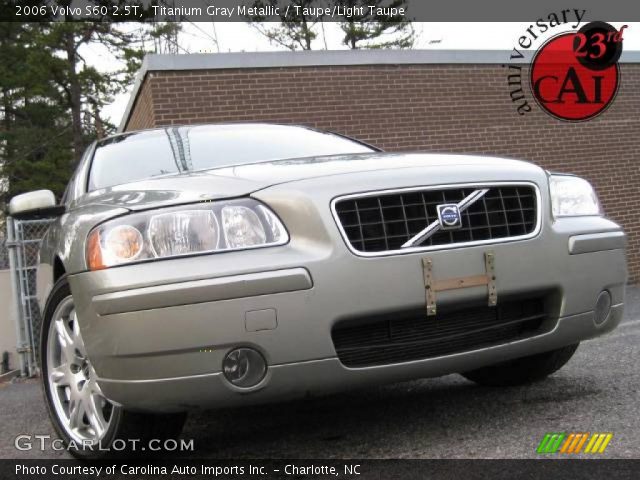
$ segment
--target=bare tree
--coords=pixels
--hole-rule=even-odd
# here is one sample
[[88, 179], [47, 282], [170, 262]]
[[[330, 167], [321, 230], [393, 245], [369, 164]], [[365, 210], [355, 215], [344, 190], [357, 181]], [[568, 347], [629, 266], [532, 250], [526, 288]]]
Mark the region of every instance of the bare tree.
[[[317, 37], [316, 27], [323, 19], [321, 15], [311, 17], [305, 14], [306, 9], [318, 7], [323, 3], [316, 0], [291, 0], [287, 2], [280, 0], [257, 0], [253, 3], [253, 7], [264, 8], [270, 7], [274, 10], [277, 6], [280, 16], [280, 23], [272, 25], [265, 22], [266, 17], [257, 14], [248, 18], [251, 25], [272, 43], [282, 46], [290, 50], [300, 49], [305, 50], [311, 50], [313, 42]], [[289, 8], [285, 7], [286, 3], [290, 4]]]
[[408, 0], [341, 0], [340, 5], [344, 7], [354, 7], [353, 11], [360, 13], [345, 18], [340, 23], [340, 27], [344, 34], [343, 44], [352, 49], [410, 48], [414, 45], [415, 33], [411, 23], [403, 14], [390, 12], [408, 11]]

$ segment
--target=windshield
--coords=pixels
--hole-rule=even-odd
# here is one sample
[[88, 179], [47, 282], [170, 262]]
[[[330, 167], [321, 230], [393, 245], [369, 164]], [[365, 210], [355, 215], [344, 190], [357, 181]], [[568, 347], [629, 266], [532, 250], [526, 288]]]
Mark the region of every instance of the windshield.
[[92, 161], [89, 182], [89, 191], [163, 175], [267, 161], [305, 157], [340, 154], [373, 152], [373, 148], [341, 136], [296, 126], [244, 124], [235, 125], [180, 126], [121, 135], [103, 141], [98, 144]]

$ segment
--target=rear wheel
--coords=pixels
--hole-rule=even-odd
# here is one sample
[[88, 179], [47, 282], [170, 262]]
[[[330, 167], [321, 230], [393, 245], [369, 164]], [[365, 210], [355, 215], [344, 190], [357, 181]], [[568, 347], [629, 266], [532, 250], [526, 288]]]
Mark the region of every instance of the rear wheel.
[[526, 384], [541, 380], [552, 374], [564, 366], [571, 358], [580, 344], [575, 344], [555, 350], [531, 356], [520, 358], [462, 373], [464, 377], [481, 385], [490, 386], [513, 386]]
[[55, 430], [73, 455], [80, 458], [97, 458], [107, 455], [116, 438], [121, 440], [118, 451], [125, 445], [132, 446], [130, 439], [138, 439], [142, 442], [152, 439], [164, 440], [178, 437], [187, 418], [184, 413], [168, 415], [154, 415], [129, 412], [109, 401], [104, 395], [98, 383], [96, 374], [85, 349], [72, 295], [67, 280], [63, 277], [55, 286], [48, 301], [43, 320], [40, 350], [40, 357], [42, 369], [42, 380], [47, 407]]

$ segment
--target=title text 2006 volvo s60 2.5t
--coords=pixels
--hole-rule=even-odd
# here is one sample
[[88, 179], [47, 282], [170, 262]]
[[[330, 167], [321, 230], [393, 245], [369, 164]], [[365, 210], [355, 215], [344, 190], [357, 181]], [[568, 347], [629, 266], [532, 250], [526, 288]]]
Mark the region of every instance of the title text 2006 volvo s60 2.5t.
[[9, 210], [14, 216], [59, 211], [42, 243], [38, 280], [43, 312], [40, 359], [45, 397], [54, 426], [64, 442], [85, 445], [74, 454], [86, 457], [101, 455], [116, 438], [178, 435], [188, 409], [246, 405], [305, 396], [373, 384], [459, 373], [483, 385], [515, 385], [542, 379], [566, 364], [581, 341], [613, 330], [622, 318], [626, 272], [625, 235], [617, 224], [605, 218], [591, 185], [579, 177], [553, 174], [524, 161], [469, 155], [386, 153], [349, 138], [302, 127], [259, 124], [233, 124], [171, 127], [121, 134], [99, 141], [88, 149], [71, 179], [61, 206], [54, 206], [52, 192], [38, 191], [13, 198]]

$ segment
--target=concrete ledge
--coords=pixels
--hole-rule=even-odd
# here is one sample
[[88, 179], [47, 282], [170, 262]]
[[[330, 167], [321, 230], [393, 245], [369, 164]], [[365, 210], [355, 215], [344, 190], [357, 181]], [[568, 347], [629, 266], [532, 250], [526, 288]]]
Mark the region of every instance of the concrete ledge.
[[8, 382], [14, 378], [20, 375], [20, 371], [21, 370], [17, 369], [8, 372], [4, 374], [0, 375], [0, 384], [3, 383]]
[[[509, 61], [510, 51], [500, 50], [380, 50], [333, 50], [258, 52], [246, 52], [210, 54], [166, 55], [153, 54], [145, 56], [146, 70], [149, 71], [218, 69], [237, 68], [260, 68], [322, 66], [338, 66], [400, 64], [495, 64]], [[524, 52], [525, 58], [519, 62], [525, 62], [531, 59], [531, 52]]]
[[[426, 64], [493, 64], [514, 63], [530, 63], [535, 51], [523, 51], [523, 58], [511, 60], [511, 50], [424, 50], [373, 49], [375, 50], [332, 50], [259, 52], [215, 53], [168, 55], [151, 54], [146, 56], [141, 69], [142, 72], [159, 71], [202, 70], [240, 68], [263, 68], [286, 67], [323, 66]], [[621, 63], [640, 63], [640, 51], [625, 51], [620, 59]]]

